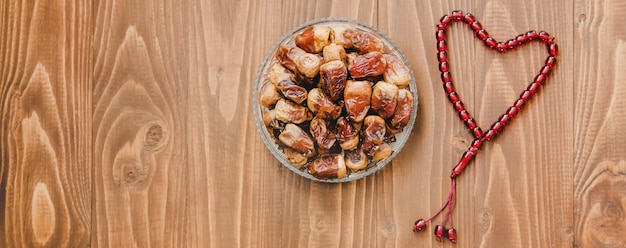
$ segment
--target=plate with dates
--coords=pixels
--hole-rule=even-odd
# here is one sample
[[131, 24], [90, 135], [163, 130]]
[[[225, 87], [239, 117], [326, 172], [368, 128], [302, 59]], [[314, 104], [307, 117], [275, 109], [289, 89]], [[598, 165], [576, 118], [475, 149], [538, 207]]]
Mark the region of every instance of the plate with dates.
[[406, 143], [414, 126], [418, 104], [418, 98], [415, 78], [407, 59], [389, 37], [375, 28], [355, 20], [343, 18], [324, 18], [302, 24], [284, 35], [272, 46], [259, 67], [254, 84], [252, 100], [255, 123], [265, 145], [282, 165], [299, 175], [315, 181], [334, 183], [353, 181], [369, 175], [381, 169], [395, 157]]

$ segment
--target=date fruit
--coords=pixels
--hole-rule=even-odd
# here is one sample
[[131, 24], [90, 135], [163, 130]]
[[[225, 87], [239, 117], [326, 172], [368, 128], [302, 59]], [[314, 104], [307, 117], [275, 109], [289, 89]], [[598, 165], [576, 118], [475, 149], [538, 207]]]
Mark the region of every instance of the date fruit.
[[386, 119], [393, 116], [396, 108], [398, 95], [398, 87], [392, 84], [388, 83], [384, 81], [379, 81], [373, 88], [371, 99], [371, 108], [376, 111], [384, 119]]
[[302, 154], [291, 148], [287, 147], [285, 148], [284, 149], [284, 158], [288, 161], [293, 165], [299, 168], [306, 164], [308, 162], [308, 158]]
[[313, 119], [312, 113], [306, 107], [296, 104], [284, 99], [280, 99], [276, 104], [275, 108], [276, 112], [276, 119], [286, 123], [292, 123], [299, 124], [305, 121]]
[[360, 81], [348, 80], [346, 83], [346, 87], [344, 91], [344, 102], [347, 114], [349, 119], [354, 122], [362, 122], [370, 108], [370, 102], [372, 90], [370, 83], [367, 81]]
[[296, 46], [290, 45], [281, 45], [278, 47], [278, 51], [276, 57], [276, 58], [282, 65], [290, 70], [295, 72], [297, 70], [295, 62], [297, 58], [306, 53], [306, 51], [305, 51], [300, 48]]
[[329, 45], [325, 47], [324, 46], [323, 52], [324, 62], [327, 63], [331, 61], [335, 61], [336, 60], [344, 62], [346, 61], [347, 55], [345, 49], [341, 46], [334, 43], [333, 43]]
[[320, 76], [322, 87], [324, 91], [331, 99], [335, 101], [341, 97], [343, 93], [348, 75], [346, 67], [344, 63], [337, 60], [336, 60], [323, 64], [320, 68]]
[[300, 33], [296, 35], [295, 40], [296, 45], [306, 51], [310, 53], [318, 53], [322, 51], [324, 47], [330, 43], [330, 38], [331, 28], [326, 26], [317, 25], [313, 25], [306, 28]]
[[358, 147], [359, 140], [358, 129], [348, 121], [348, 119], [342, 116], [338, 119], [336, 124], [337, 126], [337, 138], [340, 143], [340, 147], [344, 150], [352, 150]]
[[363, 169], [367, 167], [368, 163], [368, 158], [367, 156], [362, 149], [353, 149], [355, 150], [346, 151], [345, 154], [345, 163], [347, 167], [355, 171]]
[[327, 119], [331, 119], [333, 120], [337, 119], [340, 115], [342, 111], [342, 107], [337, 105], [331, 100], [318, 88], [313, 88], [308, 94], [307, 105], [309, 109], [319, 117]]
[[261, 87], [259, 95], [259, 101], [263, 106], [268, 108], [274, 105], [277, 101], [281, 99], [280, 93], [277, 90], [275, 86], [271, 83], [266, 83]]
[[389, 54], [385, 54], [384, 57], [387, 63], [386, 69], [383, 74], [384, 78], [384, 81], [395, 85], [399, 88], [403, 88], [408, 86], [411, 79], [410, 71], [406, 65], [401, 59], [394, 55]]
[[318, 178], [324, 179], [339, 178], [343, 178], [346, 174], [346, 167], [343, 154], [333, 154], [331, 155], [321, 155], [310, 164], [308, 168], [308, 172], [314, 176]]
[[314, 142], [305, 131], [296, 125], [290, 123], [285, 126], [285, 128], [280, 134], [278, 138], [285, 146], [289, 147], [302, 154], [306, 157], [310, 157], [315, 155], [316, 153]]
[[353, 78], [360, 78], [371, 77], [381, 75], [385, 72], [386, 66], [386, 61], [382, 53], [378, 52], [371, 52], [359, 56], [355, 58], [351, 62], [348, 67], [350, 74]]
[[332, 148], [336, 141], [336, 135], [329, 126], [329, 122], [321, 118], [315, 116], [310, 124], [310, 132], [317, 144], [320, 149], [324, 151], [328, 151]]
[[394, 115], [391, 121], [391, 125], [395, 128], [404, 128], [408, 124], [412, 110], [413, 106], [413, 96], [410, 91], [404, 89], [400, 89], [398, 93], [398, 98], [396, 107]]
[[384, 119], [379, 116], [371, 115], [366, 117], [364, 121], [363, 138], [363, 149], [368, 155], [372, 156], [378, 151], [379, 147], [384, 141], [386, 129], [385, 123]]

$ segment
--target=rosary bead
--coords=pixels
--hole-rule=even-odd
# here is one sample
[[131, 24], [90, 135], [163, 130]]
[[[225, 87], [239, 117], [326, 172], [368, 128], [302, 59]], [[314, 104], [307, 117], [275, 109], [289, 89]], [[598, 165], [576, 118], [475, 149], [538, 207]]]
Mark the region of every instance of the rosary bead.
[[558, 48], [556, 44], [555, 45], [554, 43], [549, 45], [549, 54], [552, 56], [556, 56], [558, 52]]
[[451, 23], [452, 18], [448, 15], [444, 15], [440, 20], [441, 24], [446, 25], [446, 26], [449, 25], [450, 21]]
[[518, 111], [519, 113], [519, 108], [515, 107], [516, 106], [512, 106], [507, 110], [506, 114], [512, 118], [517, 115]]
[[495, 122], [491, 127], [491, 131], [492, 130], [497, 133], [500, 133], [501, 129], [505, 126], [500, 122], [499, 121]]
[[500, 52], [505, 52], [507, 48], [506, 42], [498, 42], [496, 46], [496, 49]]
[[436, 35], [437, 41], [445, 41], [446, 39], [445, 30], [437, 30]]
[[496, 43], [495, 39], [491, 38], [493, 37], [489, 37], [485, 40], [485, 44], [490, 48], [492, 48], [496, 47], [497, 43]]
[[538, 37], [539, 37], [539, 35], [535, 30], [531, 30], [526, 33], [526, 35], [528, 39], [528, 40], [532, 40]]
[[441, 40], [437, 42], [437, 45], [438, 51], [445, 51], [447, 50], [446, 41], [447, 40]]
[[536, 82], [534, 82], [530, 84], [527, 89], [531, 94], [535, 94], [538, 89], [540, 86], [540, 84]]
[[540, 85], [544, 83], [545, 81], [545, 76], [542, 74], [538, 74], [535, 78], [533, 83], [536, 83]]
[[474, 137], [482, 137], [484, 134], [481, 128], [479, 127], [477, 127], [472, 130], [474, 135]]
[[452, 93], [448, 94], [449, 101], [454, 104], [455, 103], [460, 100], [459, 99], [458, 94], [455, 92], [450, 92]]
[[451, 82], [447, 82], [443, 84], [444, 89], [447, 94], [449, 94], [455, 91], [455, 88], [453, 83]]
[[500, 124], [505, 125], [509, 123], [511, 119], [511, 118], [512, 117], [507, 114], [503, 114], [499, 119]]
[[449, 72], [449, 69], [448, 62], [441, 62], [439, 65], [439, 70], [442, 72]]
[[532, 93], [527, 90], [525, 90], [521, 93], [520, 98], [520, 99], [524, 100], [526, 102], [528, 101], [532, 94]]
[[520, 98], [521, 99], [516, 100], [514, 104], [514, 107], [518, 109], [518, 111], [523, 107], [526, 102], [525, 100]]
[[444, 227], [440, 225], [436, 225], [435, 229], [434, 230], [434, 234], [436, 238], [437, 241], [441, 242], [444, 235]]
[[478, 31], [477, 36], [481, 41], [485, 41], [489, 36], [488, 32], [483, 29], [482, 29]]
[[475, 21], [470, 24], [471, 29], [476, 33], [478, 33], [481, 29], [482, 31], [482, 25], [477, 21]]
[[452, 19], [457, 20], [461, 20], [463, 17], [463, 12], [460, 10], [454, 10], [451, 15]]
[[517, 45], [517, 43], [515, 39], [511, 39], [507, 41], [506, 44], [508, 49], [514, 49]]
[[438, 53], [438, 58], [439, 62], [447, 62], [448, 60], [447, 52], [446, 51], [442, 51]]
[[426, 225], [426, 223], [424, 219], [420, 219], [416, 221], [414, 225], [413, 232], [418, 232], [423, 230]]
[[[450, 72], [445, 72], [441, 74], [442, 81], [445, 83], [451, 83], [452, 81], [452, 77]], [[451, 92], [446, 92], [449, 93]]]
[[556, 60], [555, 56], [550, 56], [546, 59], [545, 64], [545, 65], [551, 67], [551, 68], [556, 64]]
[[521, 45], [527, 41], [528, 39], [526, 35], [525, 34], [522, 34], [518, 35], [515, 39], [515, 40], [517, 44], [517, 45]]
[[454, 105], [455, 109], [459, 112], [465, 110], [465, 109], [464, 105], [462, 101], [458, 101], [454, 103]]
[[490, 141], [496, 134], [496, 132], [492, 129], [489, 130], [482, 136], [484, 140]]
[[550, 36], [547, 32], [543, 31], [540, 31], [539, 34], [539, 38], [545, 42], [547, 42], [549, 40]]
[[471, 24], [475, 21], [475, 17], [470, 13], [468, 13], [463, 17], [463, 21], [467, 23], [467, 24]]
[[483, 140], [479, 138], [477, 138], [473, 140], [471, 144], [471, 149], [479, 149], [482, 144]]
[[470, 117], [470, 115], [468, 111], [464, 109], [460, 111], [459, 110], [459, 115], [464, 122], [468, 122], [467, 121]]
[[469, 129], [473, 130], [474, 129], [479, 126], [477, 124], [477, 123], [474, 118], [470, 118], [466, 121], [468, 122], [465, 122]]
[[457, 237], [456, 230], [453, 228], [451, 228], [447, 230], [447, 237], [452, 243], [456, 243], [457, 241]]
[[475, 153], [468, 150], [464, 152], [461, 159], [459, 163], [459, 164], [463, 163], [461, 164], [467, 165], [471, 159], [475, 156]]
[[540, 74], [545, 76], [547, 77], [550, 73], [552, 68], [549, 66], [545, 65], [544, 67], [543, 65], [541, 72], [540, 70]]

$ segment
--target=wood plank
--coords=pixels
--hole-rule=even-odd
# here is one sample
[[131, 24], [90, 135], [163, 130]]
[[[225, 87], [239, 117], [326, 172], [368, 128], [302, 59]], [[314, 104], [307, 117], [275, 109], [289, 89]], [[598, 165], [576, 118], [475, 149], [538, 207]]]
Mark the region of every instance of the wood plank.
[[94, 231], [92, 245], [98, 247], [142, 247], [157, 246], [180, 247], [189, 246], [184, 227], [192, 216], [186, 215], [188, 171], [186, 134], [187, 62], [185, 33], [189, 28], [184, 21], [186, 12], [190, 6], [187, 2], [159, 1], [100, 1], [96, 7], [94, 34], [94, 91], [93, 120], [94, 152]]
[[[194, 200], [189, 204], [190, 215], [197, 217], [198, 223], [190, 223], [190, 234], [194, 243], [220, 247], [225, 245], [269, 247], [322, 246], [348, 246], [373, 243], [376, 237], [368, 235], [360, 226], [366, 226], [374, 217], [371, 213], [354, 209], [364, 207], [368, 210], [375, 193], [371, 190], [373, 179], [367, 183], [335, 184], [330, 185], [312, 182], [293, 173], [280, 165], [263, 144], [257, 131], [250, 111], [253, 82], [258, 67], [269, 48], [286, 32], [304, 22], [326, 16], [338, 16], [356, 18], [371, 24], [375, 22], [375, 1], [348, 1], [327, 3], [270, 1], [260, 5], [254, 2], [225, 4], [219, 2], [199, 3], [191, 15], [193, 28], [188, 39], [190, 43], [189, 125], [190, 159], [194, 165], [193, 176], [190, 180], [190, 194]], [[357, 194], [356, 187], [369, 190], [367, 194]], [[350, 203], [356, 199], [366, 206]], [[211, 230], [219, 230], [219, 235]]]
[[[530, 29], [543, 28], [556, 36], [561, 47], [559, 66], [548, 81], [548, 85], [493, 143], [485, 145], [477, 157], [459, 180], [458, 198], [454, 216], [461, 246], [498, 246], [502, 244], [513, 247], [557, 246], [572, 246], [572, 195], [549, 192], [571, 192], [572, 170], [572, 138], [568, 135], [572, 130], [571, 105], [563, 105], [561, 99], [572, 99], [571, 75], [573, 68], [571, 53], [572, 42], [568, 30], [573, 29], [568, 18], [573, 15], [572, 4], [565, 3], [477, 1], [472, 4], [464, 2], [444, 3], [382, 4], [381, 29], [389, 33], [409, 55], [417, 78], [420, 92], [420, 130], [413, 131], [421, 145], [409, 146], [394, 162], [393, 171], [401, 168], [402, 172], [394, 175], [394, 183], [400, 185], [398, 192], [394, 192], [394, 206], [401, 209], [398, 220], [405, 220], [407, 227], [410, 220], [426, 217], [440, 207], [448, 193], [450, 171], [473, 139], [451, 108], [440, 85], [440, 73], [437, 68], [434, 32], [440, 17], [457, 8], [473, 13], [491, 35], [498, 40], [505, 40]], [[534, 43], [504, 55], [488, 50], [475, 37], [467, 26], [456, 24], [447, 31], [450, 61], [457, 90], [468, 109], [472, 112], [484, 130], [509, 107], [540, 69], [547, 54], [544, 47]], [[432, 236], [432, 228], [415, 238], [411, 237], [404, 246], [412, 245], [416, 242], [437, 245]], [[439, 223], [438, 217], [430, 228]], [[416, 19], [412, 24], [405, 20]]]
[[[474, 7], [484, 11], [480, 14], [484, 27], [498, 40], [505, 40], [532, 29], [545, 30], [555, 37], [560, 49], [557, 65], [541, 90], [526, 106], [497, 139], [487, 146], [476, 161], [475, 174], [476, 182], [487, 182], [477, 184], [473, 190], [475, 205], [474, 213], [478, 213], [481, 226], [477, 231], [476, 245], [494, 246], [505, 243], [513, 247], [541, 247], [548, 246], [571, 247], [573, 239], [572, 181], [573, 177], [573, 140], [571, 134], [573, 130], [573, 106], [563, 102], [573, 98], [573, 76], [574, 71], [572, 30], [573, 2], [514, 2], [499, 3], [495, 1], [487, 1], [483, 4], [478, 4]], [[548, 54], [544, 44], [530, 43], [503, 57], [497, 53], [487, 53], [484, 57], [480, 51], [474, 54], [477, 64], [486, 66], [475, 68], [474, 82], [486, 82], [474, 86], [479, 101], [477, 117], [485, 127], [499, 117], [514, 101], [539, 72]]]
[[89, 247], [91, 232], [91, 96], [91, 17], [92, 7], [90, 2], [40, 1], [1, 1], [0, 8], [0, 128], [0, 238], [0, 247]]
[[626, 222], [625, 218], [626, 198], [626, 130], [622, 127], [626, 119], [626, 88], [623, 83], [626, 79], [623, 69], [626, 64], [626, 32], [622, 26], [625, 21], [626, 5], [623, 1], [579, 1], [575, 2], [574, 55], [578, 64], [574, 80], [574, 137], [575, 154], [574, 159], [575, 174], [574, 181], [575, 245], [579, 247], [622, 247], [626, 245]]

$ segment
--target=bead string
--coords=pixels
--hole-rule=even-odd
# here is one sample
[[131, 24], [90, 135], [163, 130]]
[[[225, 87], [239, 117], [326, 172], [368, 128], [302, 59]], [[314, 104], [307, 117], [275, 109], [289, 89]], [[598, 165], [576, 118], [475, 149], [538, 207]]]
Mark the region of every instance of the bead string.
[[[419, 219], [414, 223], [413, 232], [422, 231], [428, 222], [440, 214], [447, 208], [447, 211], [440, 225], [435, 226], [434, 233], [437, 241], [441, 241], [445, 236], [452, 242], [456, 242], [456, 231], [453, 226], [451, 215], [455, 203], [457, 178], [463, 171], [470, 161], [474, 158], [485, 141], [491, 141], [497, 134], [501, 133], [503, 129], [519, 112], [544, 83], [556, 63], [556, 56], [558, 52], [558, 48], [553, 38], [545, 31], [538, 32], [531, 30], [505, 42], [498, 42], [493, 38], [487, 32], [471, 13], [464, 14], [459, 10], [455, 10], [449, 15], [444, 15], [437, 26], [436, 34], [439, 66], [444, 90], [450, 102], [461, 120], [475, 138], [468, 149], [463, 154], [451, 174], [451, 189], [445, 204], [433, 215], [426, 219]], [[458, 22], [462, 21], [470, 27], [478, 38], [488, 47], [503, 53], [514, 49], [528, 42], [535, 40], [543, 42], [546, 46], [549, 54], [541, 70], [527, 88], [521, 94], [511, 107], [493, 123], [489, 130], [485, 134], [470, 113], [465, 107], [454, 87], [447, 52], [447, 39], [445, 31], [453, 21]], [[449, 222], [450, 228], [445, 227]]]

